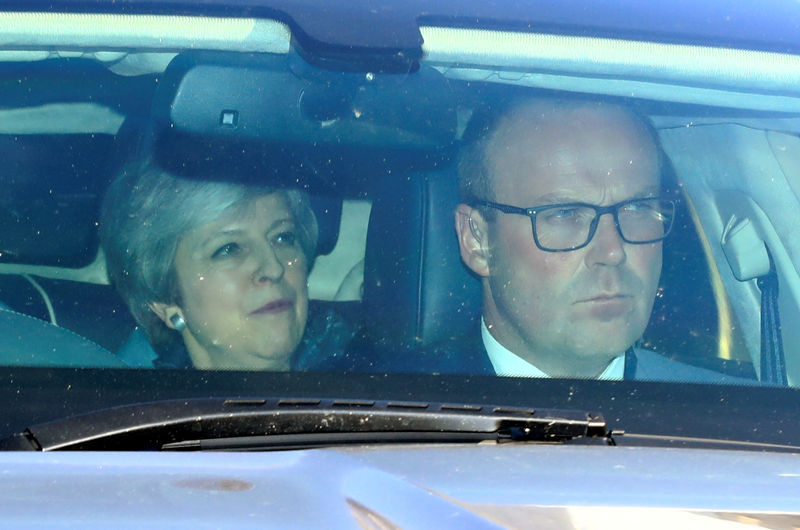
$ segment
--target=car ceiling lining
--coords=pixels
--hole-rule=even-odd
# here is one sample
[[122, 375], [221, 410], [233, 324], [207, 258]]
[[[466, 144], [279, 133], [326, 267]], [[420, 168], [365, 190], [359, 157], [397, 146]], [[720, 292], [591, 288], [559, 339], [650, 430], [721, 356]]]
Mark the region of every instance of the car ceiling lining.
[[129, 49], [178, 51], [188, 49], [223, 50], [246, 52], [279, 53], [284, 54], [290, 50], [291, 32], [284, 23], [269, 19], [208, 17], [87, 13], [17, 12], [1, 12], [0, 20], [0, 47], [6, 50], [35, 48], [73, 50], [125, 50]]

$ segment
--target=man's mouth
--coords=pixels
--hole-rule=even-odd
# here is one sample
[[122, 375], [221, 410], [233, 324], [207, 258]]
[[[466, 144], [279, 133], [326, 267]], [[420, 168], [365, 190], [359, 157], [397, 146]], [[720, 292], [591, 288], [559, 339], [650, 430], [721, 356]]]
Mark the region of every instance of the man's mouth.
[[282, 313], [288, 310], [292, 307], [292, 303], [290, 299], [284, 298], [268, 303], [261, 307], [255, 310], [250, 313], [252, 315], [273, 314], [277, 314]]
[[622, 294], [610, 294], [602, 293], [580, 301], [580, 304], [587, 308], [592, 317], [600, 321], [611, 321], [628, 314], [632, 307], [633, 297]]
[[629, 298], [629, 296], [622, 294], [616, 293], [611, 294], [601, 294], [591, 297], [587, 299], [583, 300], [583, 302], [606, 302], [618, 300], [626, 298]]

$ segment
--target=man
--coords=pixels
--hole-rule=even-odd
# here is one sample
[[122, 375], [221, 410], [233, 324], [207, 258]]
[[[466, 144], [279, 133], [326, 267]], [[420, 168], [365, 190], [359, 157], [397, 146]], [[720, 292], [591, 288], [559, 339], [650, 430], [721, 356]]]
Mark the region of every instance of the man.
[[452, 362], [466, 363], [458, 370], [511, 376], [700, 381], [721, 381], [721, 374], [673, 362], [655, 353], [632, 348], [648, 324], [661, 271], [663, 239], [668, 236], [676, 205], [661, 183], [662, 158], [652, 128], [629, 109], [609, 103], [544, 99], [519, 104], [487, 126], [478, 139], [465, 147], [458, 169], [462, 199], [455, 212], [455, 225], [462, 260], [480, 279], [482, 290], [481, 338], [478, 346], [446, 352]]

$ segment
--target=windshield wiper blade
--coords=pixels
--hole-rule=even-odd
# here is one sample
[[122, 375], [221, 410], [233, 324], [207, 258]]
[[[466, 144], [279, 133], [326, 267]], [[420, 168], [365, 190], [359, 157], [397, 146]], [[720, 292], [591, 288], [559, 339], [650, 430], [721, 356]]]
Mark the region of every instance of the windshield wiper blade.
[[197, 450], [282, 450], [366, 444], [452, 443], [477, 443], [485, 441], [497, 441], [512, 440], [512, 437], [498, 433], [481, 432], [393, 431], [391, 432], [334, 432], [295, 434], [274, 434], [258, 436], [193, 440], [164, 444], [160, 449], [165, 450], [192, 451]]
[[506, 441], [564, 441], [576, 438], [606, 437], [608, 431], [603, 415], [573, 410], [535, 409], [482, 405], [336, 399], [237, 398], [233, 399], [208, 398], [152, 402], [107, 409], [38, 425], [0, 442], [1, 450], [121, 450], [280, 449], [368, 443], [476, 442], [485, 440]]

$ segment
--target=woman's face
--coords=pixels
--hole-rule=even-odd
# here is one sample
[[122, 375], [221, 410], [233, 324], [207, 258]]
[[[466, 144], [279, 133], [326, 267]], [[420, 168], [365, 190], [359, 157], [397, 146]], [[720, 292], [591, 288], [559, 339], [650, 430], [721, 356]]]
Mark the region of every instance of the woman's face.
[[288, 370], [292, 353], [300, 342], [306, 324], [308, 304], [307, 283], [307, 262], [298, 240], [298, 228], [284, 196], [278, 192], [257, 198], [243, 211], [235, 211], [214, 222], [193, 229], [184, 235], [178, 245], [175, 263], [181, 299], [179, 305], [169, 306], [165, 312], [166, 322], [174, 314], [179, 314], [187, 324], [181, 334], [196, 368]]

